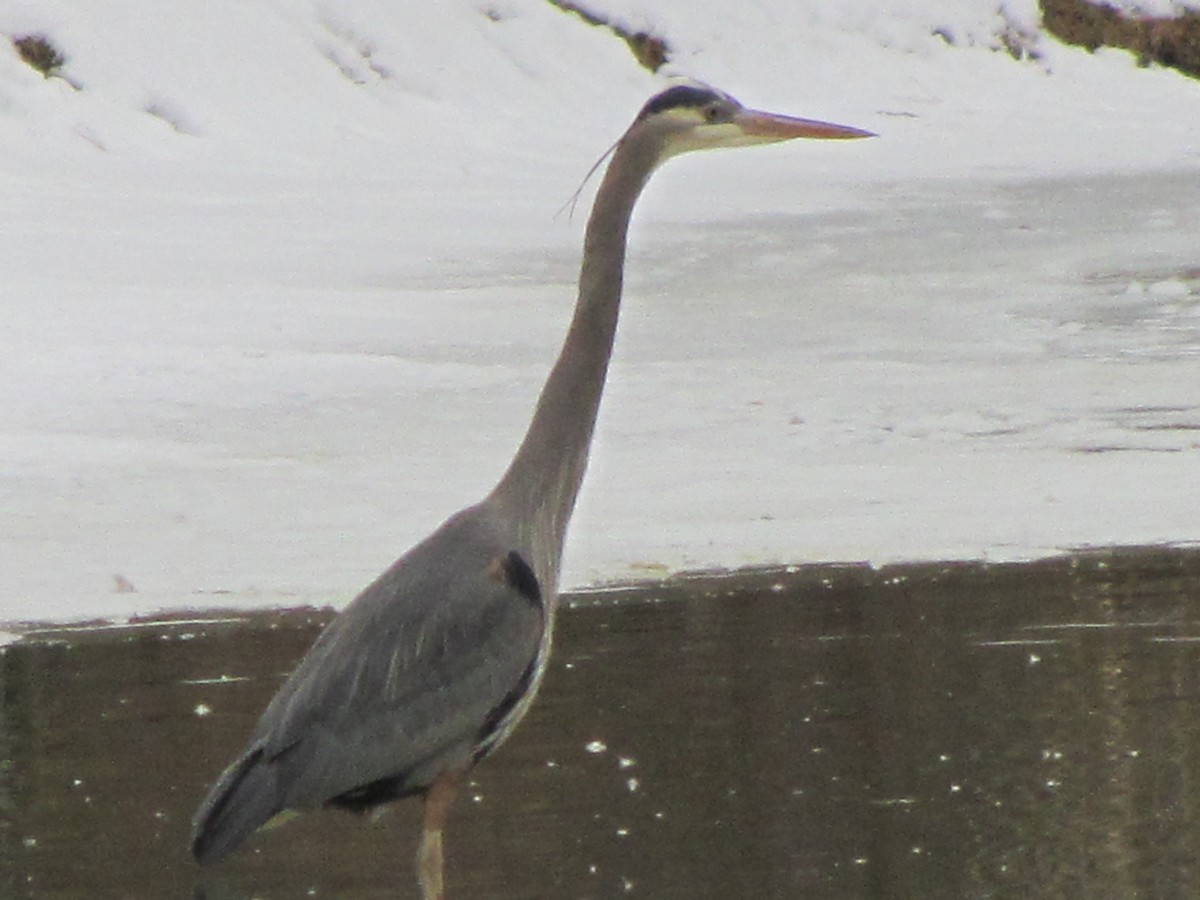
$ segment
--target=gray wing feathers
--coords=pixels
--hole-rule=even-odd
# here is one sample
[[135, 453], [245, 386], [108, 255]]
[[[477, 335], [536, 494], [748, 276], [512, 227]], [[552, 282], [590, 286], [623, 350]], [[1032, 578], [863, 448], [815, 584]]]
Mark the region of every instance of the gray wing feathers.
[[275, 772], [260, 763], [261, 747], [247, 753], [224, 772], [195, 815], [192, 851], [196, 860], [204, 865], [221, 859], [234, 849], [251, 833], [281, 811]]
[[320, 656], [311, 655], [263, 717], [262, 741], [267, 756], [296, 776], [286, 778], [288, 807], [304, 808], [368, 782], [408, 771], [414, 788], [437, 773], [422, 767], [466, 763], [488, 712], [504, 701], [536, 654], [541, 632], [541, 614], [480, 575], [473, 592], [488, 594], [469, 622], [442, 614], [420, 624], [418, 638], [406, 637], [384, 626], [356, 634], [354, 629], [332, 636]]
[[422, 788], [444, 767], [467, 764], [480, 731], [492, 710], [505, 702], [536, 656], [544, 627], [543, 609], [497, 574], [496, 560], [506, 558], [511, 548], [498, 541], [474, 507], [453, 518], [379, 577], [329, 625], [263, 713], [244, 756], [226, 771], [196, 815], [194, 852], [216, 859], [281, 810], [314, 807], [355, 788], [380, 779], [402, 776], [412, 791]]

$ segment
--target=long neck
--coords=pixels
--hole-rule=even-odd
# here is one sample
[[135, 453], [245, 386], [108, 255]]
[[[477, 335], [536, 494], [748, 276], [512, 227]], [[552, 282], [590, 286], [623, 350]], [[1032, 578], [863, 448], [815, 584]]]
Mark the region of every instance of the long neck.
[[586, 230], [577, 302], [564, 344], [541, 393], [530, 426], [508, 470], [488, 499], [504, 508], [510, 521], [520, 523], [522, 543], [529, 546], [538, 576], [555, 592], [566, 527], [583, 479], [618, 320], [628, 227], [633, 207], [656, 162], [653, 146], [627, 136], [618, 146], [596, 196]]

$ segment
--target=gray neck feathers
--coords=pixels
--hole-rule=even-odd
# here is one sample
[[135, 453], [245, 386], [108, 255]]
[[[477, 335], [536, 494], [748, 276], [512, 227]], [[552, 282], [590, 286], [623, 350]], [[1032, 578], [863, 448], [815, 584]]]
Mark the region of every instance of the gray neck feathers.
[[567, 525], [581, 486], [612, 349], [620, 305], [628, 226], [634, 206], [657, 161], [657, 148], [651, 137], [634, 132], [621, 139], [601, 184], [587, 225], [577, 301], [564, 344], [540, 395], [531, 424], [507, 472], [487, 499], [502, 510], [505, 521], [519, 523], [521, 544], [533, 555], [532, 564], [548, 595], [556, 593], [560, 561]]

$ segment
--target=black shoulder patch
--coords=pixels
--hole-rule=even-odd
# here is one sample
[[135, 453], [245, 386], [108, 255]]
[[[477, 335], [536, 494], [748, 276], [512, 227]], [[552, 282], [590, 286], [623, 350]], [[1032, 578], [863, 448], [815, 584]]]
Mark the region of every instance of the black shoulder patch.
[[721, 95], [710, 89], [688, 85], [679, 85], [668, 89], [651, 98], [643, 107], [636, 118], [640, 120], [672, 108], [700, 108], [713, 101], [721, 99]]
[[541, 606], [543, 601], [541, 589], [536, 576], [530, 565], [514, 550], [497, 559], [493, 567], [493, 573], [533, 604]]

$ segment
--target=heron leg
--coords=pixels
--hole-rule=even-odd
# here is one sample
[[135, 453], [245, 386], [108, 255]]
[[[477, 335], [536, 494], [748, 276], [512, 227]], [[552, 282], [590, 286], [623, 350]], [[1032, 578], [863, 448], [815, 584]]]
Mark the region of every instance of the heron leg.
[[422, 839], [418, 850], [417, 867], [424, 900], [444, 900], [444, 891], [442, 834], [458, 784], [458, 774], [446, 770], [437, 777], [426, 792], [424, 799], [424, 821]]

